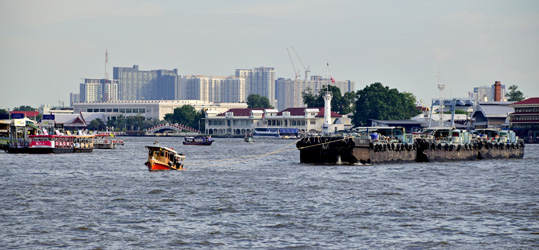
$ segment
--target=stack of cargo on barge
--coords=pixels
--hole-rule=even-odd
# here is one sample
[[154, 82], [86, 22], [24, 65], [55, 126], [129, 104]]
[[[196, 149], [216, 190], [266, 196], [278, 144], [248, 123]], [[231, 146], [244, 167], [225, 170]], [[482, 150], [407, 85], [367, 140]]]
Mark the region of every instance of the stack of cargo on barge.
[[358, 128], [347, 134], [316, 136], [311, 136], [300, 139], [296, 145], [300, 152], [300, 162], [305, 163], [347, 163], [351, 164], [358, 163], [367, 164], [409, 162], [426, 162], [472, 160], [515, 158], [524, 158], [524, 141], [518, 138], [513, 131], [495, 130], [479, 130], [471, 132], [450, 128], [431, 128], [420, 133], [406, 134], [403, 128], [393, 127], [371, 127], [369, 128]]

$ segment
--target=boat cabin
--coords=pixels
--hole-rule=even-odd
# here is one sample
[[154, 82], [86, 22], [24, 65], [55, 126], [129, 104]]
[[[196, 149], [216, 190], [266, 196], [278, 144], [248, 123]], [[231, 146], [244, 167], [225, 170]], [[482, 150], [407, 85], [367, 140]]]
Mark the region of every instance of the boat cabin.
[[171, 170], [169, 169], [178, 170], [183, 169], [183, 164], [180, 162], [185, 159], [185, 155], [178, 153], [171, 148], [162, 147], [156, 146], [146, 146], [149, 150], [148, 156], [148, 160], [146, 163], [150, 171], [159, 170]]
[[365, 137], [370, 139], [374, 142], [382, 142], [386, 143], [399, 142], [408, 142], [405, 131], [404, 127], [357, 127], [351, 130]]

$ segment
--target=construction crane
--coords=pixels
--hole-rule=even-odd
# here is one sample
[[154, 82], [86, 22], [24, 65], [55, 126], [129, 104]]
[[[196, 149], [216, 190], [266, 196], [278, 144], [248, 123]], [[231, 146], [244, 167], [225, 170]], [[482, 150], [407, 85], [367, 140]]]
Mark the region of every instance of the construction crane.
[[295, 66], [292, 59], [291, 55], [288, 48], [287, 47], [287, 51], [292, 65], [294, 71], [295, 77], [295, 79], [294, 83], [297, 82], [297, 81], [300, 76], [300, 71], [298, 71], [300, 70], [296, 71]]
[[308, 72], [310, 72], [310, 66], [309, 64], [306, 68], [302, 61], [299, 55], [296, 51], [292, 45], [291, 47], [299, 60], [303, 67], [305, 71], [305, 81], [309, 80], [308, 79]]

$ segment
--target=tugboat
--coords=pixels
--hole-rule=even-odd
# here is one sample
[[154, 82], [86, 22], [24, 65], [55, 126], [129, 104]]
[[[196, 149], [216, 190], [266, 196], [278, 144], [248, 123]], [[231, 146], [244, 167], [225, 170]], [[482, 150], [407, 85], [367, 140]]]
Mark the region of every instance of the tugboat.
[[185, 137], [183, 144], [184, 145], [202, 145], [207, 146], [211, 145], [214, 141], [212, 137], [210, 136], [197, 136], [193, 137]]
[[184, 165], [180, 162], [185, 159], [185, 155], [179, 153], [175, 151], [171, 148], [156, 146], [145, 146], [149, 150], [148, 161], [144, 163], [148, 167], [149, 171], [170, 170], [182, 170]]

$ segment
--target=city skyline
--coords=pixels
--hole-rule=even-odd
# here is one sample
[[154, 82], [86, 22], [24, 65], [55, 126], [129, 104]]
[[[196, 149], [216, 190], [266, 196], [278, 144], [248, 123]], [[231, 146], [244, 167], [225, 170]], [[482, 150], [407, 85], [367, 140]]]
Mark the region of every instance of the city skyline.
[[[446, 86], [445, 97], [464, 97], [476, 86], [491, 85], [498, 81], [507, 86], [516, 84], [526, 97], [539, 96], [539, 1], [459, 1], [445, 2], [423, 1], [404, 2], [398, 1], [256, 1], [197, 2], [173, 1], [7, 1], [1, 0], [0, 63], [0, 108], [11, 108], [26, 104], [37, 108], [41, 104], [69, 103], [69, 93], [78, 92], [81, 78], [104, 78], [105, 50], [109, 53], [109, 74], [113, 67], [129, 67], [134, 64], [143, 65], [146, 70], [178, 68], [179, 75], [229, 75], [237, 68], [275, 67], [275, 78], [294, 78], [294, 73], [286, 49], [294, 46], [306, 67], [310, 65], [310, 75], [326, 76], [326, 63], [330, 63], [329, 72], [335, 79], [355, 81], [357, 90], [376, 82], [411, 93], [427, 104], [439, 96], [437, 75], [439, 71]], [[293, 57], [296, 70], [300, 70], [303, 79], [303, 67], [298, 59]]]

